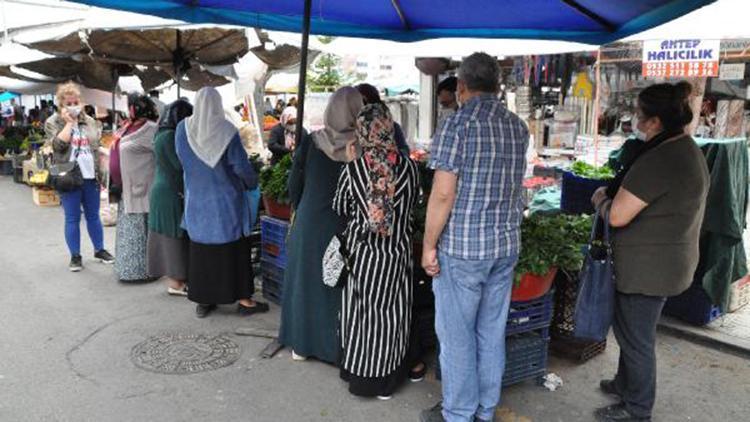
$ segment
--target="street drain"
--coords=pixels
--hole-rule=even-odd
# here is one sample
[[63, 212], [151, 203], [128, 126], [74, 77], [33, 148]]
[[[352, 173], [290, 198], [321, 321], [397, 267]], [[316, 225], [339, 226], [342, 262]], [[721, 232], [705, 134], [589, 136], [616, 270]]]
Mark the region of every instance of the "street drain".
[[148, 371], [166, 374], [188, 374], [213, 370], [231, 365], [239, 358], [240, 350], [239, 346], [225, 335], [211, 336], [196, 334], [165, 334], [152, 337], [134, 346], [131, 352], [131, 359], [136, 366]]

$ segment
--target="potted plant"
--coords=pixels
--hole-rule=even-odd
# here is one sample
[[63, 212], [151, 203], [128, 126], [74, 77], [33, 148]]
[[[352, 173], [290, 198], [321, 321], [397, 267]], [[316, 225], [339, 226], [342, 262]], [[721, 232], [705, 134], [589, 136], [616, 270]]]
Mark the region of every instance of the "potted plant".
[[263, 203], [267, 213], [274, 218], [289, 220], [291, 216], [291, 208], [287, 183], [292, 164], [292, 160], [291, 155], [288, 155], [274, 165], [263, 168], [260, 173], [260, 185]]
[[512, 297], [512, 301], [526, 301], [535, 299], [544, 295], [550, 288], [558, 270], [569, 271], [578, 271], [582, 265], [584, 256], [582, 248], [588, 241], [591, 225], [591, 219], [587, 216], [577, 216], [561, 214], [553, 215], [536, 214], [524, 219], [521, 226], [522, 238], [522, 250], [515, 271], [515, 277]]

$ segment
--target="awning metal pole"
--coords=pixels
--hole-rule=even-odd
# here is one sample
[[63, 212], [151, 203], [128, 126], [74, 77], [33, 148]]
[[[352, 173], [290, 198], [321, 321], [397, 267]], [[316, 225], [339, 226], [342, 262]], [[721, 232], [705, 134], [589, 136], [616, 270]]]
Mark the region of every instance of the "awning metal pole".
[[299, 67], [298, 98], [295, 143], [297, 147], [301, 144], [303, 132], [303, 121], [305, 100], [307, 69], [308, 53], [308, 47], [310, 31], [311, 11], [312, 0], [305, 0], [304, 7], [303, 29], [302, 34], [301, 57]]

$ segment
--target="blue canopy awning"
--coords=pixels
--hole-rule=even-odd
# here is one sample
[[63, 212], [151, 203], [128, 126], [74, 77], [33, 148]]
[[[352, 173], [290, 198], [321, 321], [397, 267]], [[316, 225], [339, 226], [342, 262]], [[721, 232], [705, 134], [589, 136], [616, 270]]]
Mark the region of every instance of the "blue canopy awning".
[[20, 95], [15, 93], [14, 93], [8, 91], [0, 93], [0, 102], [4, 102], [17, 97]]
[[[594, 44], [605, 44], [662, 24], [716, 0], [372, 0], [312, 0], [311, 34], [386, 39], [398, 41], [409, 41], [445, 37], [507, 38], [563, 40]], [[79, 3], [134, 12], [197, 23], [233, 24], [282, 31], [301, 32], [304, 0], [74, 0]]]

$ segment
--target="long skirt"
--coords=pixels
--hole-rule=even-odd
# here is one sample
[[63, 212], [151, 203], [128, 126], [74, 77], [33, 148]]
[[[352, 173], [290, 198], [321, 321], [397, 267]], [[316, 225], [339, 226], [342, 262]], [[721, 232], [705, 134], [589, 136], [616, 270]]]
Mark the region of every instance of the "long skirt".
[[188, 298], [192, 301], [201, 304], [231, 304], [240, 299], [251, 299], [254, 292], [254, 277], [251, 259], [251, 244], [249, 238], [242, 238], [234, 242], [216, 245], [208, 245], [190, 241], [189, 245], [188, 268], [187, 278], [189, 282]]
[[165, 235], [149, 230], [147, 247], [148, 251], [147, 267], [149, 275], [156, 277], [168, 277], [178, 280], [184, 280], [187, 278], [188, 248], [189, 243], [186, 237], [178, 238]]
[[147, 225], [148, 217], [148, 213], [127, 213], [123, 212], [122, 202], [118, 208], [118, 219], [116, 233], [115, 258], [114, 269], [115, 273], [118, 279], [123, 282], [134, 281], [145, 281], [150, 279], [147, 267], [147, 247], [148, 229]]

